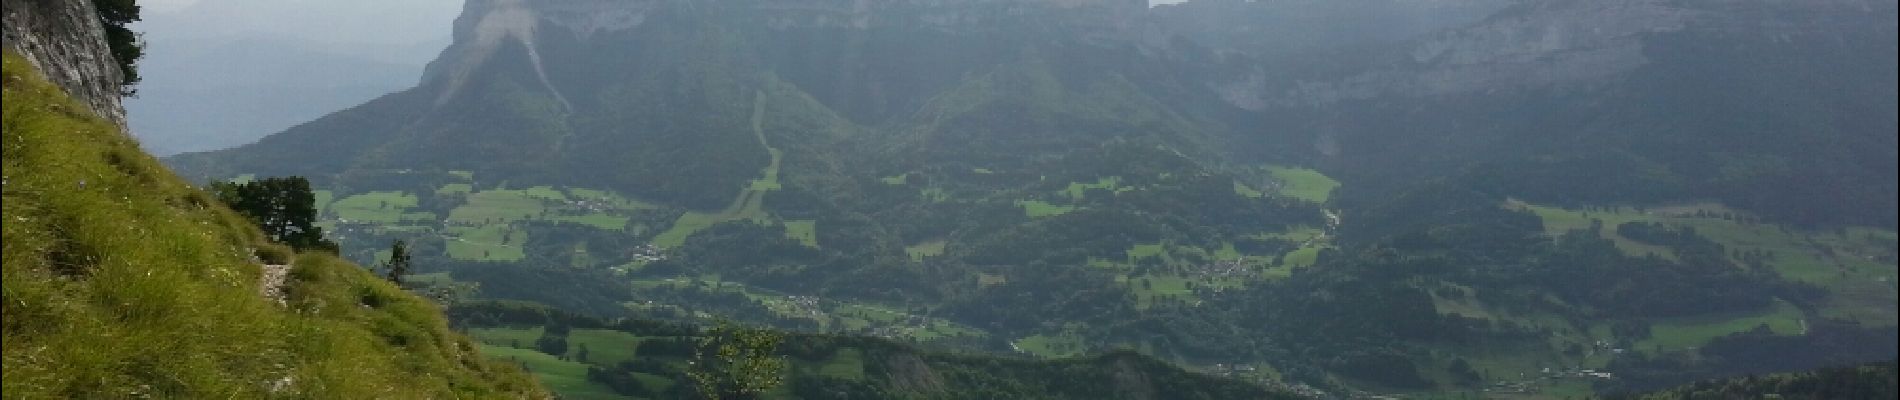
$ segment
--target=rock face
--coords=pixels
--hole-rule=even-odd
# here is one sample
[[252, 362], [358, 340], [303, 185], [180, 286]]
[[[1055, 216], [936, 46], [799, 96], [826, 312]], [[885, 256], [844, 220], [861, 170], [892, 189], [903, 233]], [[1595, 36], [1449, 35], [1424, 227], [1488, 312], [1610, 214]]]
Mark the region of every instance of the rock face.
[[1257, 103], [1288, 105], [1319, 105], [1392, 96], [1419, 97], [1600, 84], [1652, 63], [1646, 39], [1675, 32], [1716, 33], [1731, 36], [1756, 35], [1825, 35], [1843, 28], [1832, 25], [1844, 20], [1862, 20], [1851, 15], [1892, 13], [1893, 5], [1857, 0], [1821, 0], [1805, 2], [1674, 2], [1658, 0], [1608, 0], [1580, 2], [1527, 2], [1510, 7], [1475, 24], [1433, 33], [1408, 42], [1396, 55], [1355, 74], [1317, 79], [1298, 79], [1282, 87], [1267, 87], [1259, 99], [1245, 97], [1236, 88], [1229, 101], [1241, 106]]
[[539, 48], [552, 34], [563, 40], [586, 42], [621, 31], [639, 28], [657, 13], [671, 13], [660, 18], [682, 18], [695, 13], [714, 14], [744, 19], [748, 25], [779, 31], [835, 29], [855, 31], [922, 28], [944, 32], [975, 33], [1032, 19], [1058, 25], [1088, 40], [1104, 41], [1128, 38], [1135, 31], [1147, 6], [1144, 0], [728, 0], [702, 2], [683, 7], [680, 2], [660, 0], [469, 0], [455, 23], [454, 42], [427, 70], [422, 82], [443, 84], [436, 101], [439, 106], [459, 94], [471, 75], [501, 48], [517, 45], [525, 51], [542, 87], [554, 93], [565, 109], [574, 108], [550, 80]]
[[121, 102], [119, 84], [122, 76], [105, 39], [103, 27], [91, 2], [75, 0], [4, 0], [4, 47], [19, 54], [72, 96], [88, 105], [96, 114], [124, 127], [125, 115]]

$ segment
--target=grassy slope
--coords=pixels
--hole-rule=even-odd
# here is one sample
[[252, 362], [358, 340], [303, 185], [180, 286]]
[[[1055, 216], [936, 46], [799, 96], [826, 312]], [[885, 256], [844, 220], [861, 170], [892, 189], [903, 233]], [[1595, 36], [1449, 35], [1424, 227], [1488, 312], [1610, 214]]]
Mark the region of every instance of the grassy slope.
[[278, 305], [259, 296], [259, 269], [252, 250], [283, 254], [247, 222], [171, 174], [115, 127], [97, 120], [43, 80], [19, 58], [8, 53], [4, 63], [4, 191], [3, 211], [4, 273], [4, 393], [10, 398], [261, 398], [271, 396], [326, 398], [546, 398], [540, 387], [516, 369], [482, 360], [468, 340], [449, 331], [438, 308], [330, 255], [308, 254], [297, 257], [289, 281], [289, 306]]

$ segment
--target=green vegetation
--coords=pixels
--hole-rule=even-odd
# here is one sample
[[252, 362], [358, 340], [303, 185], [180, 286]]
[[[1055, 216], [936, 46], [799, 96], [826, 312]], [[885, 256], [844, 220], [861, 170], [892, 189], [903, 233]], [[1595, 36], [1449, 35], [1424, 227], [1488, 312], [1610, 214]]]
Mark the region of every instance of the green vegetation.
[[766, 148], [772, 160], [763, 171], [763, 177], [750, 182], [725, 209], [717, 213], [705, 213], [692, 211], [680, 216], [668, 230], [660, 234], [653, 240], [653, 244], [662, 248], [671, 248], [679, 246], [695, 233], [722, 222], [747, 219], [762, 223], [768, 220], [762, 205], [764, 193], [781, 189], [778, 179], [782, 153], [779, 149], [770, 146], [763, 129], [763, 121], [766, 105], [766, 96], [760, 91], [754, 96], [751, 126], [760, 145]]
[[614, 392], [611, 388], [587, 379], [588, 365], [532, 350], [499, 346], [485, 343], [479, 345], [479, 351], [490, 359], [517, 364], [534, 375], [548, 389], [560, 394], [562, 398], [583, 399], [625, 399], [626, 397]]
[[473, 185], [466, 183], [449, 183], [442, 186], [434, 192], [438, 195], [465, 195], [473, 192]]
[[364, 223], [393, 225], [411, 223], [427, 223], [435, 221], [436, 215], [428, 212], [416, 211], [409, 211], [417, 206], [417, 196], [394, 191], [384, 191], [356, 195], [337, 200], [330, 204], [330, 212], [341, 220], [351, 223]]
[[1061, 193], [1073, 200], [1084, 200], [1087, 191], [1093, 189], [1115, 191], [1121, 188], [1120, 183], [1122, 179], [1118, 176], [1102, 177], [1093, 183], [1072, 182]]
[[816, 234], [816, 221], [812, 220], [789, 220], [782, 223], [785, 229], [787, 237], [794, 239], [807, 246], [815, 248], [819, 247]]
[[557, 203], [566, 199], [561, 193], [550, 188], [544, 186], [521, 190], [486, 190], [469, 194], [466, 202], [449, 213], [446, 222], [452, 225], [477, 225], [501, 223], [538, 218], [549, 209], [551, 203]]
[[1759, 327], [1765, 327], [1769, 333], [1786, 336], [1805, 334], [1806, 324], [1801, 310], [1784, 301], [1776, 301], [1772, 308], [1758, 315], [1728, 316], [1715, 315], [1657, 321], [1651, 327], [1651, 338], [1636, 344], [1636, 350], [1647, 351], [1658, 349], [1666, 351], [1686, 349], [1701, 346], [1719, 337], [1751, 331]]
[[[975, 354], [928, 352], [885, 339], [828, 335], [793, 334], [749, 328], [703, 331], [694, 327], [649, 321], [622, 321], [607, 323], [522, 303], [475, 302], [451, 310], [483, 344], [480, 349], [491, 357], [523, 364], [563, 396], [589, 398], [603, 395], [603, 386], [618, 398], [685, 398], [704, 397], [698, 387], [722, 388], [714, 391], [762, 393], [764, 398], [847, 396], [851, 398], [908, 398], [939, 396], [962, 399], [1015, 398], [1080, 399], [1112, 398], [1117, 392], [1109, 383], [1136, 379], [1166, 388], [1179, 398], [1240, 398], [1279, 399], [1292, 397], [1236, 381], [1186, 371], [1151, 358], [1124, 351], [1083, 357], [1078, 335], [1058, 335], [1022, 340], [1034, 347], [1056, 347], [1076, 356], [1066, 360], [1040, 361]], [[554, 337], [566, 338], [565, 356], [540, 353], [533, 341]], [[891, 368], [903, 365], [929, 366], [923, 370], [893, 374]], [[923, 377], [937, 382], [928, 388], [909, 384]], [[762, 337], [763, 341], [728, 332], [739, 330]], [[749, 398], [731, 393], [722, 398]], [[772, 345], [773, 337], [783, 338], [779, 345]], [[711, 385], [694, 384], [698, 377]]]
[[1900, 396], [1900, 382], [1894, 361], [1867, 365], [1825, 368], [1810, 372], [1788, 373], [1704, 381], [1651, 393], [1614, 395], [1605, 398], [1609, 400], [1683, 400], [1760, 399], [1811, 400], [1842, 399], [1886, 399]]
[[1267, 196], [1267, 193], [1266, 193], [1237, 181], [1234, 184], [1235, 193], [1250, 198], [1263, 198]]
[[[314, 193], [314, 207], [320, 215], [327, 213], [328, 207], [335, 199], [333, 191], [327, 190], [316, 190]], [[231, 181], [235, 183], [237, 181]]]
[[507, 225], [484, 225], [479, 227], [449, 227], [444, 232], [452, 236], [445, 239], [447, 255], [455, 259], [483, 261], [510, 261], [519, 260], [526, 256], [522, 247], [528, 241], [528, 233], [522, 230], [512, 229]]
[[[1418, 66], [1386, 46], [1316, 46], [1351, 58], [1223, 56], [1288, 36], [1252, 33], [1203, 51], [1153, 53], [1098, 34], [1105, 4], [1003, 10], [975, 3], [895, 2], [866, 15], [893, 20], [942, 11], [974, 16], [980, 27], [884, 26], [868, 37], [852, 29], [760, 28], [753, 4], [690, 10], [671, 1], [655, 7], [694, 17], [681, 23], [641, 25], [649, 33], [553, 43], [543, 62], [568, 78], [551, 86], [508, 79], [470, 79], [447, 100], [409, 92], [335, 114], [239, 149], [181, 156], [173, 164], [210, 177], [257, 170], [322, 177], [340, 190], [406, 190], [421, 197], [415, 209], [446, 217], [462, 206], [488, 217], [432, 226], [335, 225], [358, 259], [394, 235], [410, 235], [454, 281], [481, 285], [483, 297], [540, 301], [600, 315], [636, 315], [697, 323], [720, 317], [797, 330], [883, 336], [960, 349], [999, 350], [1020, 337], [1048, 353], [1061, 342], [1134, 349], [1190, 365], [1273, 363], [1287, 378], [1337, 393], [1469, 389], [1550, 367], [1612, 370], [1629, 380], [1684, 380], [1728, 364], [1777, 369], [1811, 359], [1851, 359], [1884, 350], [1866, 339], [1894, 326], [1893, 187], [1890, 137], [1892, 72], [1889, 39], [1838, 42], [1830, 32], [1881, 31], [1893, 12], [1810, 14], [1789, 2], [1753, 8], [1682, 4], [1709, 22], [1664, 35], [1637, 35], [1652, 63], [1592, 79], [1590, 91], [1503, 90], [1476, 96], [1386, 96], [1334, 102], [1268, 98], [1261, 110], [1213, 95], [1202, 78], [1247, 78], [1246, 71], [1271, 71], [1246, 87], [1285, 88], [1369, 72], [1405, 75]], [[582, 184], [655, 202], [649, 210], [572, 206], [522, 187]], [[1650, 205], [1716, 200], [1737, 210], [1695, 204], [1702, 216], [1593, 221], [1622, 212], [1593, 205]], [[1157, 16], [1202, 7], [1233, 7], [1229, 22], [1334, 2], [1233, 2], [1156, 9]], [[1572, 377], [1529, 385], [1545, 394], [1572, 395], [1619, 383]], [[602, 380], [628, 393], [657, 391], [661, 367]], [[1596, 11], [1560, 1], [1512, 15], [1563, 20]], [[910, 365], [868, 349], [859, 353], [869, 380]], [[1787, 35], [1736, 35], [1726, 24], [1763, 18]], [[488, 204], [475, 193], [505, 180], [519, 205]], [[1004, 382], [969, 397], [1014, 398], [1033, 385]], [[832, 361], [828, 348], [797, 361], [792, 380]], [[562, 108], [546, 88], [583, 94], [582, 108]], [[1508, 195], [1550, 209], [1519, 213], [1498, 207]], [[819, 384], [858, 399], [902, 397]], [[520, 73], [485, 60], [468, 71]], [[1505, 20], [1466, 11], [1480, 28]], [[439, 173], [479, 169], [481, 180]], [[476, 242], [521, 252], [472, 251]], [[1823, 72], [1832, 77], [1815, 86], [1801, 76]], [[1838, 62], [1759, 62], [1767, 57]], [[1177, 36], [1191, 42], [1222, 34]]]
[[1785, 279], [1818, 285], [1840, 295], [1829, 300], [1820, 311], [1825, 317], [1850, 319], [1870, 324], [1891, 326], [1896, 324], [1896, 299], [1891, 287], [1881, 283], [1895, 280], [1892, 239], [1894, 231], [1871, 228], [1851, 228], [1830, 232], [1816, 232], [1759, 222], [1755, 215], [1716, 204], [1691, 204], [1638, 208], [1628, 207], [1592, 207], [1588, 209], [1567, 209], [1531, 204], [1513, 200], [1505, 202], [1505, 208], [1530, 211], [1542, 220], [1546, 231], [1553, 235], [1573, 230], [1586, 230], [1599, 226], [1598, 235], [1615, 243], [1617, 248], [1632, 256], [1654, 255], [1674, 260], [1674, 251], [1662, 245], [1642, 242], [1628, 237], [1615, 228], [1630, 223], [1659, 223], [1665, 226], [1687, 228], [1734, 253], [1758, 253], [1768, 255], [1762, 262]]
[[278, 177], [242, 183], [213, 182], [208, 189], [223, 204], [254, 222], [274, 241], [288, 245], [299, 250], [321, 250], [335, 252], [339, 245], [326, 239], [322, 228], [313, 225], [318, 213], [315, 196], [307, 180], [301, 177]]
[[130, 29], [129, 25], [141, 20], [140, 9], [135, 0], [90, 0], [97, 11], [109, 49], [122, 77], [119, 83], [121, 94], [130, 95], [136, 92], [132, 87], [142, 80], [136, 63], [144, 56], [144, 44], [137, 33]]
[[[253, 224], [168, 172], [117, 127], [90, 116], [10, 52], [4, 58], [4, 114], [0, 118], [5, 188], [0, 209], [5, 301], [0, 310], [4, 323], [4, 393], [16, 398], [257, 398], [280, 397], [339, 398], [523, 398], [546, 397], [529, 377], [508, 365], [482, 362], [468, 340], [450, 331], [437, 307], [325, 252], [298, 254], [269, 241]], [[291, 264], [280, 289], [259, 287], [268, 271], [251, 261], [254, 254], [271, 261]]]
[[1332, 191], [1340, 186], [1339, 182], [1315, 170], [1310, 169], [1273, 166], [1268, 169], [1281, 185], [1278, 194], [1315, 203], [1326, 203], [1331, 197]]
[[754, 399], [778, 387], [784, 382], [789, 364], [785, 358], [775, 355], [786, 338], [783, 334], [769, 330], [738, 327], [723, 322], [709, 330], [700, 339], [686, 373], [702, 396], [714, 400], [735, 400]]
[[1066, 358], [1079, 356], [1086, 353], [1088, 349], [1084, 344], [1081, 337], [1071, 332], [1065, 332], [1057, 334], [1045, 334], [1029, 336], [1016, 341], [1014, 345], [1020, 351], [1043, 358]]
[[912, 260], [920, 262], [927, 258], [938, 256], [943, 254], [947, 244], [947, 240], [938, 239], [924, 242], [908, 246], [906, 246], [905, 250]]
[[880, 181], [889, 185], [904, 185], [908, 184], [910, 174], [900, 174], [891, 176], [879, 178]]

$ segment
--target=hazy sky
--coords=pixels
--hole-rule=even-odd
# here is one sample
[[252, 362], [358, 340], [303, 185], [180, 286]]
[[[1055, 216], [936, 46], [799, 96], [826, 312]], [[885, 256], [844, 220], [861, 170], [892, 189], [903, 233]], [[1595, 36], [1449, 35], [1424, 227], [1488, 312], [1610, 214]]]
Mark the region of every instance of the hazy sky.
[[[175, 10], [189, 5], [200, 0], [144, 0], [140, 4], [155, 11], [161, 12]], [[1171, 4], [1183, 2], [1188, 0], [1150, 0], [1150, 4]]]

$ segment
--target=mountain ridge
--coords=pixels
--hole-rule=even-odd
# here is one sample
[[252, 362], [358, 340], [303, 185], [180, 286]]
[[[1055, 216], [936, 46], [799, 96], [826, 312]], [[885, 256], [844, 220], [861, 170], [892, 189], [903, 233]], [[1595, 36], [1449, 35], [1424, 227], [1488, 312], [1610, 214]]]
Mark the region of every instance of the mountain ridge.
[[[1194, 29], [1218, 16], [1256, 27], [1305, 15], [1363, 12], [1328, 2], [1208, 2], [1136, 10], [1121, 3], [1008, 1], [893, 2], [642, 2], [617, 5], [600, 20], [559, 15], [563, 6], [600, 12], [601, 2], [474, 2], [426, 83], [238, 149], [173, 157], [168, 161], [198, 179], [254, 174], [311, 176], [338, 197], [330, 212], [354, 258], [374, 253], [362, 244], [413, 237], [443, 282], [481, 284], [480, 296], [537, 301], [592, 313], [691, 321], [718, 314], [800, 330], [898, 337], [949, 347], [1060, 358], [1124, 346], [1183, 365], [1259, 368], [1247, 378], [1392, 392], [1475, 389], [1555, 366], [1614, 370], [1615, 380], [1563, 375], [1536, 384], [1571, 394], [1763, 369], [1809, 368], [1808, 358], [1773, 360], [1724, 343], [1759, 343], [1771, 353], [1815, 350], [1817, 359], [1859, 362], [1892, 352], [1867, 340], [1893, 332], [1892, 166], [1894, 85], [1881, 85], [1892, 49], [1887, 5], [1861, 2], [1747, 4], [1631, 1], [1512, 1], [1461, 3], [1393, 2], [1430, 12], [1363, 37], [1249, 40], [1256, 30]], [[1371, 14], [1352, 26], [1378, 26], [1395, 19]]]

